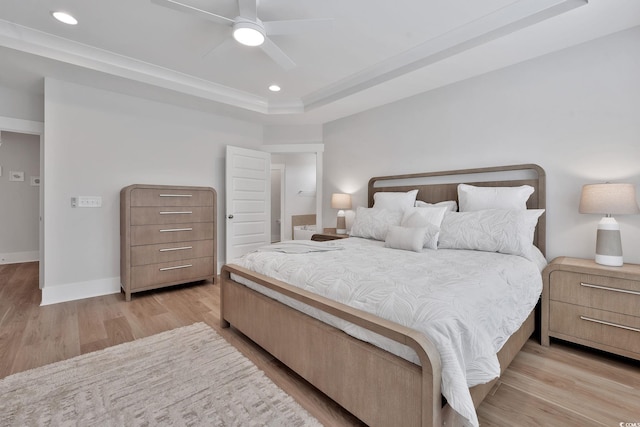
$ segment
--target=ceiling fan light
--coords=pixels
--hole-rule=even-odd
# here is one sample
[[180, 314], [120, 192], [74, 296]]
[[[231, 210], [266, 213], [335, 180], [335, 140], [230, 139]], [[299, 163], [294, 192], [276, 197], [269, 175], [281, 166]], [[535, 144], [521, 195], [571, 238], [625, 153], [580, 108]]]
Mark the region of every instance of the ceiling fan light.
[[264, 29], [260, 27], [257, 23], [249, 22], [238, 22], [234, 24], [233, 31], [233, 36], [235, 40], [244, 45], [249, 46], [259, 46], [263, 44], [265, 39]]

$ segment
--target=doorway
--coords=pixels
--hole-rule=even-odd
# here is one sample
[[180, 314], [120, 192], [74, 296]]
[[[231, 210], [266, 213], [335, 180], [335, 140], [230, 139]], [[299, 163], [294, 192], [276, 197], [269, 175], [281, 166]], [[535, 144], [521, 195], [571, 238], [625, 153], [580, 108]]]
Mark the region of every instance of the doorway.
[[[0, 179], [5, 190], [13, 193], [17, 191], [27, 198], [23, 199], [7, 195], [7, 199], [12, 200], [11, 209], [20, 208], [25, 216], [19, 216], [16, 221], [10, 220], [4, 222], [12, 225], [12, 229], [2, 231], [4, 245], [10, 245], [0, 248], [0, 259], [4, 258], [4, 263], [39, 261], [39, 288], [43, 289], [44, 279], [44, 226], [43, 222], [44, 206], [44, 186], [42, 181], [44, 166], [44, 151], [43, 142], [44, 126], [43, 122], [37, 122], [0, 116], [0, 135], [3, 140], [0, 146], [0, 165], [2, 174]], [[19, 237], [14, 233], [16, 224], [24, 229], [28, 236]], [[23, 144], [30, 146], [26, 152], [30, 151], [29, 160], [22, 159]], [[8, 152], [2, 154], [3, 149]]]

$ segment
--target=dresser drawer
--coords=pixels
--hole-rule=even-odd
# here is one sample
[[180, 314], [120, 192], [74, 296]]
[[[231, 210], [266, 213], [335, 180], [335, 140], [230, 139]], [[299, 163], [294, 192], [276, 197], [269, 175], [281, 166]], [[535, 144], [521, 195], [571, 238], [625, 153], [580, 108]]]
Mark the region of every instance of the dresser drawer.
[[184, 206], [213, 206], [214, 195], [213, 191], [181, 189], [164, 189], [136, 188], [131, 191], [131, 206], [165, 206], [169, 207]]
[[213, 207], [207, 207], [196, 206], [188, 207], [177, 207], [135, 207], [131, 208], [131, 225], [168, 224], [203, 222], [211, 222], [213, 219]]
[[155, 225], [131, 226], [131, 246], [164, 243], [181, 242], [198, 240], [213, 239], [214, 233], [214, 224], [211, 222], [207, 223], [187, 223], [164, 225]]
[[213, 240], [198, 240], [200, 241], [179, 242], [176, 244], [164, 244], [135, 246], [131, 248], [131, 265], [135, 266], [160, 263], [187, 259], [209, 257], [213, 257], [214, 253]]
[[132, 279], [131, 289], [138, 289], [165, 284], [187, 282], [204, 278], [214, 275], [213, 257], [175, 261], [168, 263], [163, 263], [132, 267]]
[[555, 301], [551, 301], [549, 327], [551, 334], [558, 333], [588, 341], [640, 354], [640, 317], [631, 316], [580, 306]]
[[635, 316], [640, 316], [640, 282], [637, 281], [563, 271], [555, 271], [550, 275], [554, 285], [550, 288], [550, 299], [577, 305]]

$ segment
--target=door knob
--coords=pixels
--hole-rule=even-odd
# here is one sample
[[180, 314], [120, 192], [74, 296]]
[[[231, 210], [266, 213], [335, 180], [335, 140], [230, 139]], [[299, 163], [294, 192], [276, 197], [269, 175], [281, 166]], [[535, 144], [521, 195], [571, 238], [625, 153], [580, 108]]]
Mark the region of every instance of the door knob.
[[231, 214], [229, 215], [228, 216], [229, 219], [233, 219], [233, 215]]

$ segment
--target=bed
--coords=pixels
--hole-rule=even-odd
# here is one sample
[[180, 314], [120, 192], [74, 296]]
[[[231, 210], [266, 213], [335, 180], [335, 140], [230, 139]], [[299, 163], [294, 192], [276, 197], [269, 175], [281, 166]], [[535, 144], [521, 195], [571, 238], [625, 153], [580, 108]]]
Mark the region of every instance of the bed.
[[[305, 289], [300, 288], [240, 265], [228, 264], [223, 267], [221, 274], [221, 320], [223, 328], [232, 325], [364, 422], [372, 426], [419, 426], [466, 425], [474, 423], [451, 408], [451, 404], [442, 398], [443, 362], [438, 346], [441, 342], [428, 334]], [[368, 206], [373, 207], [377, 192], [403, 193], [417, 188], [417, 200], [433, 203], [457, 199], [458, 184], [463, 183], [478, 187], [519, 187], [525, 185], [533, 188], [533, 194], [525, 201], [528, 210], [545, 209], [545, 173], [538, 165], [520, 165], [390, 176], [372, 178], [369, 183]], [[394, 343], [410, 348], [415, 360], [356, 338], [340, 329], [277, 300], [275, 294], [282, 300], [292, 301]], [[535, 329], [535, 310], [531, 308], [517, 328], [508, 335], [497, 353], [498, 369], [502, 373]], [[498, 379], [494, 379], [467, 389], [473, 406], [477, 407]], [[541, 215], [531, 238], [542, 255], [545, 249], [545, 216]], [[337, 262], [336, 252], [328, 251], [328, 262]], [[444, 256], [448, 253], [437, 249]]]

